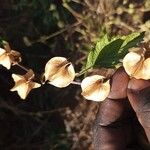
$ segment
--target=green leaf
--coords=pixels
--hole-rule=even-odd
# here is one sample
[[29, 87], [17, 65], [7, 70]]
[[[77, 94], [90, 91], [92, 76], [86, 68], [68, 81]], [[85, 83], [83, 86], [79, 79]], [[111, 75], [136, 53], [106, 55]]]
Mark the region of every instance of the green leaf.
[[106, 45], [107, 45], [109, 41], [108, 40], [108, 36], [105, 34], [100, 41], [97, 42], [95, 47], [93, 47], [93, 48], [89, 53], [87, 60], [87, 63], [86, 68], [90, 67], [94, 65], [97, 58], [100, 53], [100, 52], [105, 46]]
[[122, 36], [113, 37], [113, 38], [109, 40], [109, 38], [107, 34], [104, 35], [95, 45], [89, 53], [87, 60], [86, 67], [87, 68], [102, 67], [109, 68], [113, 68], [118, 64], [120, 59], [121, 59], [128, 53], [128, 49], [132, 47], [136, 47], [138, 43], [142, 41], [144, 36], [144, 33], [136, 33], [138, 32], [125, 36], [120, 37]]
[[133, 47], [137, 47], [138, 45], [137, 44], [141, 42], [142, 41], [143, 41], [144, 36], [144, 32], [140, 33], [136, 33], [138, 32], [134, 33], [133, 33], [127, 36], [123, 37], [124, 38], [124, 42], [122, 46], [121, 45], [120, 54], [123, 55], [119, 57], [123, 58], [128, 52], [128, 49]]

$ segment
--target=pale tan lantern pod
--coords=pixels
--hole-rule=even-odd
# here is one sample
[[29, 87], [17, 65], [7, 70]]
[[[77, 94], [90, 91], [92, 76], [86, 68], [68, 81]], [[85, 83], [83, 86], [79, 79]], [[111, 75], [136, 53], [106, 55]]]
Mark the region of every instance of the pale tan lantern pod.
[[150, 58], [145, 59], [144, 54], [144, 53], [133, 52], [129, 52], [124, 58], [123, 61], [123, 65], [125, 69], [125, 70], [129, 76], [133, 77], [137, 79], [141, 79], [148, 80], [150, 79]]
[[11, 67], [11, 62], [10, 58], [7, 54], [5, 50], [5, 49], [0, 48], [0, 64], [4, 66], [5, 68], [10, 69]]
[[75, 71], [73, 66], [71, 62], [67, 62], [69, 61], [65, 58], [63, 57], [54, 57], [48, 61], [45, 67], [45, 74], [44, 72], [45, 81], [49, 81], [49, 84], [53, 85], [57, 87], [62, 88], [67, 86], [74, 80], [75, 76]]
[[102, 81], [106, 78], [104, 76], [96, 75], [92, 75], [94, 76], [85, 77], [87, 78], [83, 79], [82, 84], [81, 82], [82, 93], [81, 93], [84, 97], [85, 98], [88, 100], [99, 101], [103, 101], [108, 95], [110, 91], [110, 85], [109, 80], [105, 82]]
[[4, 45], [4, 49], [2, 48], [0, 48], [0, 64], [4, 66], [5, 68], [10, 69], [11, 67], [11, 65], [15, 64], [21, 61], [21, 56], [20, 58], [21, 54], [18, 52], [10, 49], [10, 48], [9, 44], [5, 41], [3, 41]]
[[22, 98], [20, 99], [26, 99], [27, 96], [32, 89], [40, 87], [41, 85], [37, 83], [32, 81], [33, 77], [34, 79], [34, 74], [32, 70], [30, 70], [24, 75], [12, 74], [12, 78], [13, 78], [15, 82], [15, 86], [10, 90], [13, 91], [17, 91], [18, 95]]

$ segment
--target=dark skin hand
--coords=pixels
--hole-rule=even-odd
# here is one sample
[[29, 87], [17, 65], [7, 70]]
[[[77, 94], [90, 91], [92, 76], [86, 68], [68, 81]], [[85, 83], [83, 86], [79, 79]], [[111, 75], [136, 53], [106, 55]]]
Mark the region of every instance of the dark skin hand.
[[113, 76], [111, 80], [111, 90], [109, 96], [100, 105], [99, 110], [97, 114], [93, 130], [94, 149], [97, 150], [150, 150], [150, 81], [143, 80], [139, 80], [132, 78], [131, 80], [122, 67], [121, 66], [116, 72]]

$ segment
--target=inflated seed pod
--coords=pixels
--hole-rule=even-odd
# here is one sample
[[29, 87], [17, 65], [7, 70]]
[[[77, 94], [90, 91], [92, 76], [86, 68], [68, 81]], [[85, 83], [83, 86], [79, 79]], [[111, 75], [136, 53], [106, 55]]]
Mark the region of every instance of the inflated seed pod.
[[108, 98], [115, 99], [122, 99], [127, 97], [127, 88], [129, 80], [129, 77], [125, 71], [123, 67], [120, 67], [114, 74], [111, 79], [111, 88], [110, 93], [108, 97]]
[[112, 100], [108, 98], [106, 100], [101, 103], [95, 122], [93, 129], [94, 143], [94, 150], [126, 150], [127, 147], [132, 143], [133, 137], [134, 136], [133, 131], [131, 125], [133, 114], [131, 111], [130, 105], [129, 104], [127, 100]]
[[132, 78], [134, 79], [131, 79], [128, 85], [128, 87], [127, 94], [130, 102], [133, 108], [136, 113], [137, 117], [139, 121], [143, 127], [147, 136], [147, 137], [150, 143], [150, 81], [146, 80], [139, 80]]

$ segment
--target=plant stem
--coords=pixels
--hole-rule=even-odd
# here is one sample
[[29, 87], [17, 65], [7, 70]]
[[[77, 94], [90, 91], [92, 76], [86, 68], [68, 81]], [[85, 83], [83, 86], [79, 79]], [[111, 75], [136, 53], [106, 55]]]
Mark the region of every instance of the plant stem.
[[71, 84], [80, 85], [81, 85], [81, 82], [72, 81]]
[[88, 70], [92, 68], [92, 66], [91, 66], [87, 68], [82, 70], [78, 73], [77, 72], [76, 77], [78, 77], [82, 75], [88, 71]]
[[27, 72], [30, 70], [25, 67], [17, 63], [14, 65], [16, 65]]

